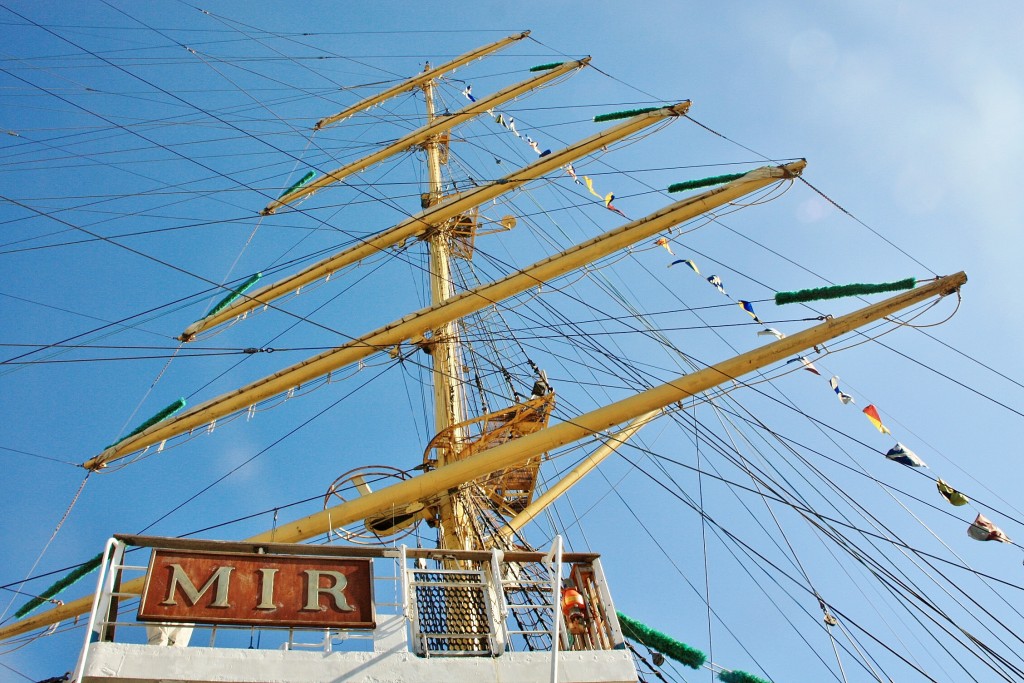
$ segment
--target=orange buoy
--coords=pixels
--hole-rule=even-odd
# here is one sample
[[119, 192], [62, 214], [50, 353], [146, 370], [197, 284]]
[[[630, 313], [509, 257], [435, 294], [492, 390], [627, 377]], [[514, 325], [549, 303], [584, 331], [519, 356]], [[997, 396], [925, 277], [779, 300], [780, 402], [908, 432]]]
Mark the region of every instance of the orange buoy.
[[569, 632], [575, 635], [581, 635], [587, 632], [586, 623], [586, 605], [583, 596], [574, 588], [563, 588], [561, 599], [561, 608], [566, 621]]

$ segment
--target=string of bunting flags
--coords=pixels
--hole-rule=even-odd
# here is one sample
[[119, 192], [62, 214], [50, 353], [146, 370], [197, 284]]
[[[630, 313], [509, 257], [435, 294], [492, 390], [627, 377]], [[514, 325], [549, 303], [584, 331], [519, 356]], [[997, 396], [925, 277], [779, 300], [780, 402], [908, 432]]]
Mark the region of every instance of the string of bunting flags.
[[[779, 292], [775, 297], [776, 304], [825, 299], [879, 292], [886, 292], [912, 288], [917, 282], [912, 278], [896, 282], [873, 285], [858, 284], [821, 288], [796, 292]], [[669, 268], [682, 264], [704, 279], [724, 296], [733, 301], [763, 328], [756, 333], [760, 336], [772, 336], [780, 340], [786, 336], [783, 332], [768, 326], [755, 312], [752, 302], [741, 299], [735, 299], [727, 293], [719, 275], [702, 276], [697, 264], [691, 259], [675, 259], [668, 264]], [[996, 541], [1012, 544], [1011, 540], [1000, 528], [978, 511], [974, 520], [967, 528], [967, 536], [979, 541]], [[927, 464], [915, 453], [898, 440], [884, 455], [889, 460], [908, 467], [928, 468]], [[954, 488], [940, 477], [936, 476], [935, 480], [938, 491], [945, 501], [954, 506], [959, 507], [970, 503], [968, 496]], [[891, 430], [885, 425], [879, 412], [873, 403], [863, 408], [862, 412], [871, 424], [883, 435], [892, 436]], [[855, 404], [855, 398], [841, 389], [839, 376], [832, 376], [829, 380], [829, 386], [843, 405]], [[821, 372], [805, 356], [799, 356], [786, 363], [800, 363], [804, 369], [821, 377]], [[675, 256], [669, 239], [663, 236], [654, 240], [654, 245], [664, 248], [670, 255]]]
[[[540, 143], [532, 138], [529, 134], [520, 133], [517, 129], [515, 119], [511, 116], [491, 108], [485, 111], [495, 122], [511, 133], [517, 138], [525, 142], [540, 158], [551, 154], [551, 149], [542, 149]], [[589, 193], [595, 196], [601, 201], [605, 208], [619, 215], [628, 220], [628, 216], [612, 204], [616, 196], [610, 192], [603, 195], [596, 190], [592, 179], [585, 175], [580, 179], [571, 163], [562, 167], [577, 185], [585, 186]], [[472, 93], [472, 85], [467, 84], [461, 94], [471, 102], [476, 102], [476, 98]], [[605, 117], [613, 117], [616, 115], [605, 115]], [[632, 114], [632, 112], [624, 112], [624, 114]]]
[[[848, 296], [904, 290], [913, 288], [916, 284], [916, 279], [909, 278], [895, 282], [875, 284], [859, 283], [788, 292], [778, 292], [775, 296], [776, 305], [789, 303], [838, 298]], [[1005, 533], [979, 511], [975, 519], [967, 528], [967, 535], [974, 540], [1013, 543]], [[885, 454], [886, 459], [909, 467], [928, 468], [927, 464], [915, 453], [898, 440]], [[970, 498], [954, 488], [940, 477], [936, 476], [935, 480], [938, 493], [951, 505], [958, 507], [970, 504]], [[862, 413], [881, 434], [891, 436], [892, 432], [883, 422], [878, 410], [873, 403], [862, 409]], [[838, 375], [830, 378], [830, 386], [844, 405], [855, 403], [853, 397], [840, 390]]]
[[[977, 512], [975, 520], [968, 526], [967, 533], [970, 538], [980, 541], [997, 541], [1005, 543], [1012, 543], [1011, 539], [997, 526], [981, 513]], [[927, 468], [928, 466], [919, 456], [898, 440], [895, 445], [885, 453], [885, 457], [894, 462], [910, 467]], [[939, 493], [949, 504], [958, 507], [969, 504], [970, 500], [965, 494], [955, 489], [940, 477], [936, 477], [936, 486]], [[884, 424], [876, 407], [872, 404], [865, 407], [862, 412], [876, 429], [882, 434], [892, 435], [891, 430]], [[838, 393], [838, 376], [833, 378]], [[853, 402], [852, 396], [849, 401], [843, 403]]]

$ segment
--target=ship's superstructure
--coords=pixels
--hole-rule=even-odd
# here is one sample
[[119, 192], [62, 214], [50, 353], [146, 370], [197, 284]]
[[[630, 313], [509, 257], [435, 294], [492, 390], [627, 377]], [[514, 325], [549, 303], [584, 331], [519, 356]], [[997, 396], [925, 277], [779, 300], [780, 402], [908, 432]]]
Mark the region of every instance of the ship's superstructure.
[[[599, 559], [595, 554], [562, 553], [560, 538], [548, 552], [428, 550], [214, 542], [145, 537], [123, 537], [112, 540], [104, 556], [97, 599], [88, 619], [89, 634], [75, 679], [90, 682], [153, 683], [157, 681], [192, 683], [232, 682], [323, 683], [340, 680], [406, 681], [585, 681], [614, 683], [637, 680], [631, 656], [626, 649]], [[139, 574], [147, 576], [141, 610], [149, 611], [144, 622], [118, 616], [118, 601], [126, 597], [117, 586]], [[577, 620], [562, 623], [561, 596], [568, 589], [583, 596], [586, 607]], [[309, 620], [283, 628], [291, 619], [297, 620], [310, 601], [309, 574], [321, 582], [312, 599], [322, 611], [306, 610]], [[129, 550], [157, 548], [149, 565], [133, 565]], [[208, 621], [205, 626], [184, 620], [197, 617]], [[337, 561], [360, 565], [355, 570]]]

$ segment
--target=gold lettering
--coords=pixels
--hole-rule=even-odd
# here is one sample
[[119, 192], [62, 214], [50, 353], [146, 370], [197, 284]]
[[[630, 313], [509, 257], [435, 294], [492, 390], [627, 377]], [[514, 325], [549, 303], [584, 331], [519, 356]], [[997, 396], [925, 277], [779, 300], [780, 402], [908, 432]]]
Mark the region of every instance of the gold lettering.
[[260, 568], [261, 578], [261, 598], [260, 602], [255, 609], [277, 610], [277, 606], [274, 601], [274, 586], [276, 573], [280, 570], [276, 568]]
[[[347, 580], [342, 572], [325, 570], [314, 570], [308, 569], [304, 572], [307, 576], [306, 604], [301, 611], [321, 611], [319, 600], [320, 593], [329, 593], [334, 599], [335, 607], [341, 611], [354, 611], [347, 601], [343, 591], [347, 586]], [[334, 585], [329, 587], [320, 587], [320, 578], [325, 575], [334, 579]]]
[[231, 573], [235, 568], [231, 566], [221, 566], [213, 573], [201, 589], [197, 589], [179, 563], [168, 563], [172, 570], [172, 574], [167, 597], [160, 605], [177, 605], [175, 598], [175, 589], [180, 585], [181, 590], [193, 607], [199, 600], [216, 582], [217, 588], [214, 600], [209, 607], [226, 608], [230, 607], [228, 600], [228, 592]]

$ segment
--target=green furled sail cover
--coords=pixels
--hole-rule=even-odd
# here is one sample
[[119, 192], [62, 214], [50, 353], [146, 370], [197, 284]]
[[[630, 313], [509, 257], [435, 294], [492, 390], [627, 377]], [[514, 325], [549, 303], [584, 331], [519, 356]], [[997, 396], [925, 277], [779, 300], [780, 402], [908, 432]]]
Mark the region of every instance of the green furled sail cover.
[[57, 581], [39, 595], [33, 598], [15, 613], [14, 618], [20, 618], [32, 612], [41, 605], [81, 579], [99, 566], [102, 560], [102, 553], [101, 553], [70, 572], [63, 578]]
[[592, 119], [596, 123], [613, 120], [629, 118], [661, 109], [661, 107], [650, 107], [648, 108], [636, 109], [597, 115]]
[[530, 72], [536, 72], [554, 69], [562, 65], [565, 62], [554, 62], [535, 66], [529, 69]]
[[747, 173], [734, 173], [715, 176], [672, 184], [667, 189], [668, 192], [672, 193], [712, 186], [727, 183], [742, 177]]
[[853, 296], [913, 289], [916, 284], [916, 278], [907, 278], [896, 282], [873, 284], [858, 283], [784, 292], [776, 292], [775, 297], [775, 304], [782, 305], [792, 303], [831, 299]]
[[186, 401], [183, 397], [174, 402], [163, 409], [123, 437], [106, 447], [109, 448], [118, 444], [127, 439], [140, 433], [151, 426], [175, 414], [185, 407]]
[[301, 178], [281, 193], [277, 199], [280, 199], [302, 187], [310, 181], [316, 175], [316, 171], [310, 170]]
[[239, 298], [262, 278], [262, 273], [256, 273], [249, 278], [238, 287], [232, 291], [219, 302], [211, 308], [204, 318], [208, 318], [220, 312], [229, 305]]
[[618, 617], [623, 634], [627, 637], [659, 652], [693, 669], [699, 669], [706, 661], [706, 655], [702, 652], [676, 640], [637, 621], [617, 611]]
[[769, 681], [743, 671], [736, 670], [732, 671], [722, 671], [718, 673], [718, 679], [724, 683], [769, 683]]

